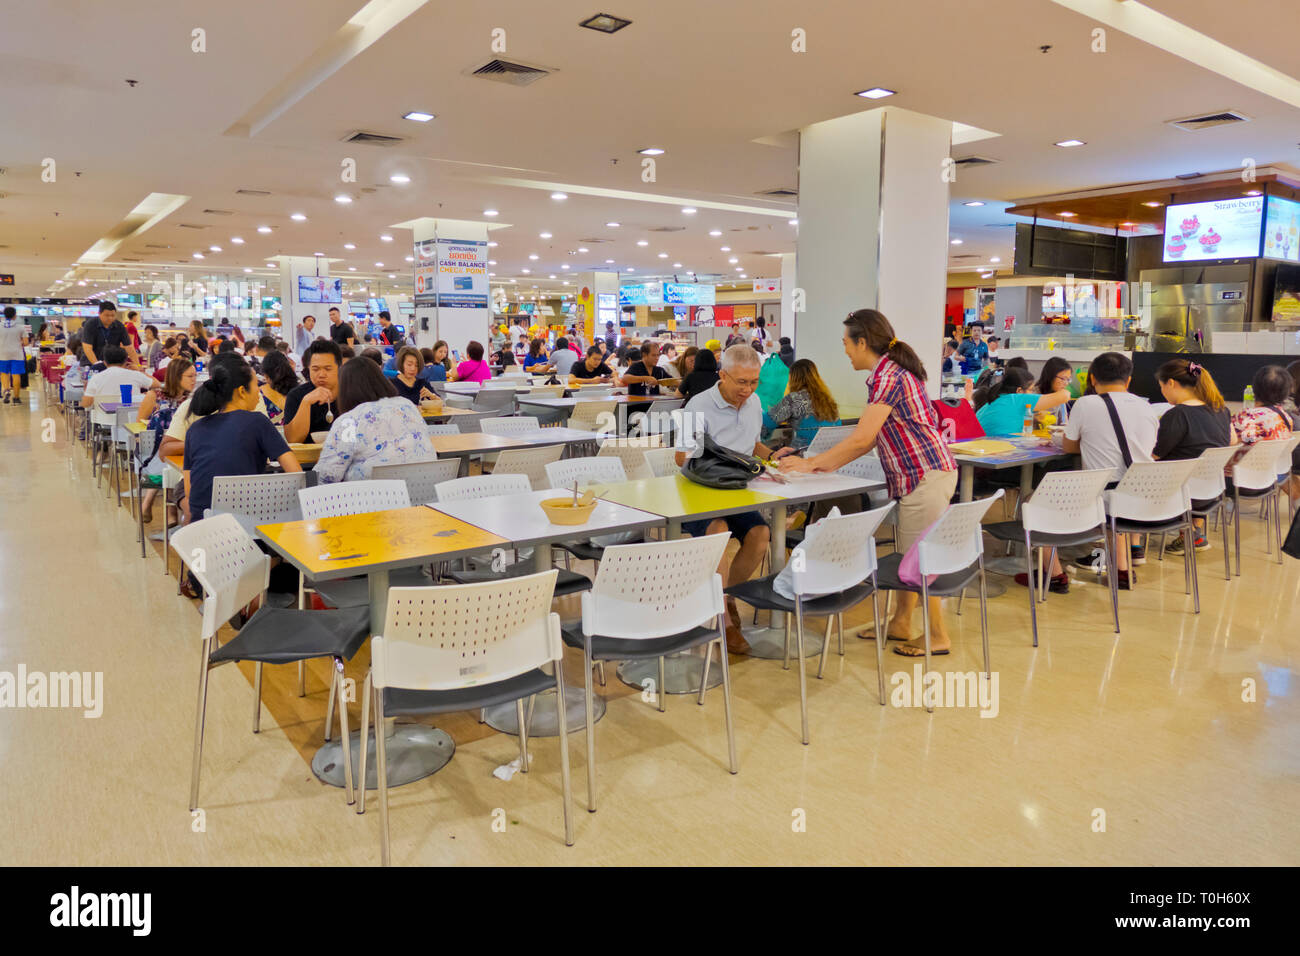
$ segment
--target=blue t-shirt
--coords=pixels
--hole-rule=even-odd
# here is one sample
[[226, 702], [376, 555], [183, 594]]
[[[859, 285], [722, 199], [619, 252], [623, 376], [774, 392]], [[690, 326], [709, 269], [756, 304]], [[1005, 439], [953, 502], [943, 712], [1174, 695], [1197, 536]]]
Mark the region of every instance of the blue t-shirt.
[[982, 340], [977, 343], [974, 339], [968, 338], [959, 345], [958, 353], [964, 360], [971, 361], [985, 362], [988, 358], [988, 344]]
[[976, 413], [977, 420], [987, 435], [1020, 435], [1023, 430], [1024, 417], [1027, 409], [1032, 409], [1041, 396], [1035, 393], [1018, 393], [1003, 395], [980, 408]]
[[545, 365], [549, 364], [548, 356], [542, 355], [535, 356], [529, 355], [523, 359], [523, 366], [525, 370], [529, 369], [535, 365]]
[[266, 416], [257, 412], [236, 410], [205, 416], [194, 421], [186, 432], [183, 465], [183, 469], [190, 472], [190, 513], [193, 521], [200, 520], [206, 508], [211, 506], [213, 478], [220, 476], [258, 475], [266, 471], [268, 461], [276, 460], [289, 451], [288, 445]]
[[445, 382], [447, 374], [446, 366], [441, 363], [431, 363], [424, 366], [419, 374], [418, 378], [424, 381], [430, 381]]

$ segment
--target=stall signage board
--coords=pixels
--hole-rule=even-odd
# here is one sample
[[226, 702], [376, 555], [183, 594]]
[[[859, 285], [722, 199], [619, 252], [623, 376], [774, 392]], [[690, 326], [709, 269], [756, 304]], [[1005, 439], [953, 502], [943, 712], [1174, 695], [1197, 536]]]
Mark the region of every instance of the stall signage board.
[[0, 286], [13, 286], [15, 283], [15, 278], [14, 274], [0, 274]]
[[437, 293], [436, 279], [437, 275], [437, 239], [428, 239], [414, 243], [414, 252], [415, 262], [414, 273], [415, 305], [420, 306], [435, 306]]
[[777, 278], [755, 278], [753, 281], [753, 292], [756, 294], [773, 294], [781, 292], [781, 280], [778, 276]]
[[711, 305], [715, 303], [715, 289], [713, 285], [690, 283], [663, 283], [663, 301], [665, 305]]
[[487, 267], [487, 240], [460, 240], [437, 238], [436, 243], [436, 256], [437, 278], [436, 282], [437, 304], [438, 308], [488, 308], [489, 298]]

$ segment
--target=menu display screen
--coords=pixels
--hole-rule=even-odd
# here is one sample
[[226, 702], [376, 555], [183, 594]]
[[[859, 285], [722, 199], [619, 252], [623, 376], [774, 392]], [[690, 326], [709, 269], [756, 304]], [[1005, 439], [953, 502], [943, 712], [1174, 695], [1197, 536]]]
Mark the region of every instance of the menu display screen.
[[1264, 196], [1256, 196], [1167, 206], [1164, 236], [1164, 262], [1170, 262], [1259, 257], [1264, 214]]
[[1280, 259], [1300, 263], [1300, 202], [1269, 195], [1267, 199], [1267, 213], [1265, 219], [1263, 256], [1271, 258]]
[[325, 277], [305, 276], [298, 276], [298, 299], [300, 303], [342, 303], [342, 279], [334, 279]]

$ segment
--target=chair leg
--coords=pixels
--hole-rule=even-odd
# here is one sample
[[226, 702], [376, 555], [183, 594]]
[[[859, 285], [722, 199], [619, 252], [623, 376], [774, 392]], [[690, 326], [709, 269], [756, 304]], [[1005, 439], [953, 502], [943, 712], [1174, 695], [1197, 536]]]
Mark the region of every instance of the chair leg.
[[878, 672], [878, 685], [880, 705], [884, 706], [886, 702], [884, 671], [884, 648], [886, 637], [882, 630], [879, 591], [875, 588], [876, 581], [873, 573], [873, 591], [872, 595], [873, 609], [873, 620]]
[[1104, 546], [1108, 581], [1115, 624], [1115, 633], [1120, 633], [1120, 625], [1118, 607], [1118, 583], [1117, 550], [1118, 539], [1113, 520], [1108, 538], [1103, 532], [1103, 548]]
[[964, 593], [965, 589], [963, 588], [961, 592], [959, 592], [958, 597], [957, 609], [956, 610], [957, 616], [961, 616], [962, 612], [962, 608], [964, 599]]
[[836, 615], [837, 624], [838, 646], [838, 654], [842, 657], [845, 655], [843, 619], [842, 612]]
[[725, 644], [725, 625], [722, 617], [719, 617], [718, 625], [719, 631], [718, 643], [719, 647], [720, 664], [723, 680], [724, 714], [728, 740], [729, 762], [729, 771], [733, 774], [738, 773], [738, 766], [735, 741], [728, 657]]
[[198, 808], [201, 759], [203, 744], [210, 657], [216, 642], [215, 635], [203, 641], [201, 649], [201, 669], [198, 693], [196, 723], [189, 809], [192, 811]]
[[1234, 487], [1233, 513], [1235, 544], [1235, 552], [1236, 562], [1235, 573], [1238, 578], [1241, 574], [1241, 553], [1240, 530], [1240, 506], [1239, 495]]
[[1184, 534], [1185, 545], [1191, 582], [1194, 607], [1194, 613], [1200, 614], [1198, 572], [1195, 547], [1196, 531], [1192, 515], [1189, 510], [1187, 514], [1187, 522]]
[[806, 665], [804, 654], [804, 630], [802, 606], [801, 600], [796, 595], [795, 604], [795, 613], [796, 651], [798, 660], [801, 718], [802, 742], [806, 746], [809, 742], [809, 736], [807, 706]]
[[656, 689], [658, 701], [658, 708], [661, 713], [665, 712], [666, 708], [665, 669], [665, 660], [663, 656], [658, 657], [658, 684]]
[[1033, 561], [1033, 550], [1030, 546], [1030, 535], [1026, 530], [1026, 556], [1027, 578], [1031, 616], [1032, 646], [1038, 647], [1038, 636], [1036, 614], [1036, 605], [1037, 601], [1036, 590], [1038, 583], [1038, 576], [1035, 572]]
[[834, 620], [834, 616], [828, 615], [826, 621], [824, 638], [822, 651], [819, 656], [819, 664], [816, 676], [819, 680], [823, 679], [825, 664], [828, 656], [831, 643], [831, 633]]
[[[351, 746], [344, 686], [343, 663], [342, 658], [334, 657], [333, 662], [338, 703], [339, 725], [342, 743], [346, 796], [348, 805], [353, 805], [355, 801], [354, 783], [351, 756]], [[362, 737], [362, 748], [366, 742]]]
[[1273, 514], [1273, 525], [1275, 533], [1275, 546], [1278, 564], [1282, 565], [1282, 530], [1281, 526], [1282, 518], [1280, 503], [1280, 493], [1279, 488], [1275, 486], [1272, 496]]
[[[923, 698], [926, 697], [929, 687], [928, 677], [931, 661], [931, 631], [930, 612], [928, 602], [928, 584], [926, 575], [921, 574], [922, 591], [921, 602], [923, 613], [924, 643], [924, 664], [922, 690]], [[933, 706], [932, 702], [927, 702], [926, 707], [927, 713], [933, 713]]]
[[606, 676], [605, 663], [603, 660], [597, 663], [598, 675], [599, 682], [601, 687], [606, 687]]
[[381, 824], [381, 861], [384, 866], [390, 865], [390, 843], [388, 793], [386, 775], [386, 737], [382, 729], [384, 725], [383, 690], [377, 686], [372, 686], [373, 702], [375, 717], [377, 778]]
[[260, 732], [260, 717], [261, 711], [262, 689], [263, 666], [262, 662], [257, 662], [255, 666], [254, 689], [254, 709], [252, 730], [255, 734]]
[[705, 702], [705, 696], [712, 658], [712, 641], [704, 646], [705, 654], [700, 685], [698, 694], [697, 703], [699, 706], [703, 706]]
[[1231, 582], [1231, 556], [1229, 544], [1228, 527], [1228, 523], [1224, 511], [1225, 506], [1221, 504], [1215, 513], [1218, 524], [1221, 528], [1222, 532], [1225, 573], [1225, 581]]
[[1191, 562], [1189, 556], [1194, 550], [1194, 541], [1190, 536], [1190, 519], [1185, 525], [1179, 534], [1183, 541], [1184, 547], [1184, 558], [1185, 594], [1190, 595], [1192, 591], [1191, 570]]
[[784, 624], [784, 646], [783, 669], [789, 670], [790, 652], [791, 616], [788, 612], [783, 612], [782, 617]]
[[[359, 792], [357, 802], [357, 814], [364, 814], [365, 808], [366, 783], [370, 709], [372, 680], [371, 673], [368, 669], [364, 682], [361, 698], [362, 702], [359, 765]], [[376, 739], [376, 748], [380, 744]]]
[[983, 558], [981, 554], [980, 561], [979, 583], [981, 626], [986, 678], [991, 680], [990, 648], [987, 609], [986, 575], [983, 565]]
[[559, 732], [563, 797], [563, 807], [565, 827], [565, 842], [568, 847], [574, 845], [571, 777], [567, 728], [567, 721], [562, 664], [562, 659], [557, 659], [554, 663], [556, 686], [556, 707]]
[[595, 788], [596, 782], [596, 756], [594, 738], [594, 708], [592, 678], [592, 653], [590, 637], [585, 639], [584, 660], [585, 704], [585, 720], [584, 724], [587, 752], [588, 810], [592, 813], [596, 812]]
[[336, 675], [332, 675], [329, 690], [327, 697], [327, 710], [325, 727], [324, 732], [324, 739], [326, 742], [330, 741], [332, 732], [332, 727], [334, 720], [335, 696], [335, 681], [340, 678]]
[[[521, 772], [527, 773], [529, 768], [527, 748], [528, 742], [528, 735], [527, 722], [525, 718], [523, 697], [516, 699], [516, 714], [519, 727], [520, 767]], [[561, 713], [561, 723], [565, 720], [563, 713]]]

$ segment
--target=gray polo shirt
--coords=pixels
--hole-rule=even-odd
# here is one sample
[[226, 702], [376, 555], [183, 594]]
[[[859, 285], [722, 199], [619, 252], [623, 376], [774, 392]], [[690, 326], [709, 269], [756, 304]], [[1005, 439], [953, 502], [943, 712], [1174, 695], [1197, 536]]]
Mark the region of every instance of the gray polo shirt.
[[568, 348], [554, 350], [550, 355], [550, 363], [553, 367], [556, 375], [560, 378], [562, 382], [566, 382], [574, 366], [579, 359], [579, 355]]
[[724, 399], [717, 385], [692, 397], [684, 408], [686, 415], [677, 445], [678, 450], [692, 451], [699, 434], [706, 434], [723, 447], [748, 455], [752, 454], [762, 432], [762, 409], [758, 395], [752, 394], [738, 409]]

